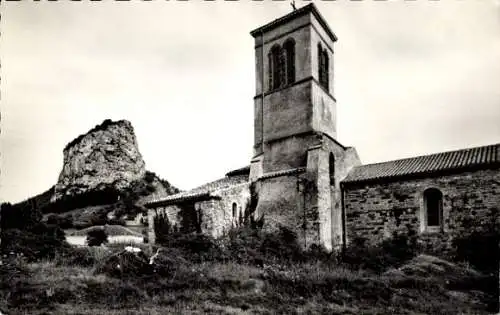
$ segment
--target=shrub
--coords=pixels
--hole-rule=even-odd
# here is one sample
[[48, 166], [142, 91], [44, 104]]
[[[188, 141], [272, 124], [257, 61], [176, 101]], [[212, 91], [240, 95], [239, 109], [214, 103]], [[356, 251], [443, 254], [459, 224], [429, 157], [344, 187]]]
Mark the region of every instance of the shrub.
[[96, 268], [96, 272], [106, 274], [110, 276], [117, 277], [127, 277], [142, 276], [151, 274], [153, 270], [151, 265], [149, 264], [148, 257], [141, 251], [136, 253], [124, 250], [108, 257], [101, 262]]
[[161, 212], [154, 216], [154, 230], [156, 241], [159, 244], [163, 244], [167, 243], [168, 239], [168, 235], [173, 232], [172, 226], [166, 214], [162, 212]]
[[489, 273], [498, 273], [498, 269], [500, 258], [500, 250], [499, 246], [500, 240], [500, 234], [498, 230], [493, 229], [489, 229], [485, 231], [475, 231], [467, 235], [456, 237], [452, 242], [454, 259], [458, 261], [466, 261], [479, 270]]
[[144, 177], [145, 181], [148, 183], [152, 183], [156, 177], [156, 174], [155, 173], [150, 171], [146, 171]]
[[271, 264], [290, 265], [299, 262], [312, 261], [316, 262], [321, 261], [335, 262], [335, 256], [329, 253], [320, 247], [313, 246], [308, 251], [304, 251], [299, 244], [296, 233], [282, 226], [278, 231], [270, 232], [265, 232], [253, 225], [247, 225], [238, 227], [230, 231], [227, 238], [217, 240], [209, 236], [197, 233], [189, 233], [189, 234], [174, 232], [162, 235], [161, 244], [165, 246], [165, 250], [172, 250], [177, 252], [187, 260], [195, 263], [209, 261], [213, 261], [228, 262], [232, 261], [243, 264], [261, 266], [265, 264]]
[[170, 275], [181, 267], [189, 264], [187, 260], [183, 258], [184, 253], [182, 253], [179, 249], [171, 248], [160, 248], [152, 257], [152, 263], [153, 271], [157, 274], [161, 276], [168, 276]]
[[214, 238], [203, 234], [195, 233], [184, 234], [182, 233], [175, 233], [168, 236], [166, 243], [167, 247], [171, 248], [175, 248], [181, 251], [185, 257], [194, 262], [214, 261], [223, 260], [226, 258], [224, 251], [219, 245]]
[[341, 254], [339, 258], [341, 262], [352, 268], [359, 269], [369, 269], [377, 272], [381, 272], [390, 267], [396, 267], [416, 256], [420, 249], [417, 242], [417, 234], [409, 228], [407, 232], [394, 232], [392, 237], [383, 241], [376, 245], [371, 245], [367, 244], [367, 240], [363, 238], [355, 238], [351, 243]]
[[21, 254], [29, 261], [36, 261], [41, 259], [52, 258], [54, 257], [57, 251], [69, 246], [66, 242], [64, 232], [59, 227], [39, 223], [28, 230], [12, 229], [2, 230], [2, 240], [1, 245], [2, 253], [10, 253]]
[[54, 214], [52, 214], [48, 216], [46, 222], [47, 220], [47, 224], [50, 224], [57, 225], [58, 220], [58, 216]]
[[11, 229], [28, 229], [37, 224], [41, 221], [42, 216], [41, 212], [35, 206], [25, 202], [14, 205], [7, 203], [2, 203], [0, 207], [1, 215], [1, 219], [0, 221], [2, 230]]
[[296, 233], [284, 227], [281, 227], [277, 233], [266, 233], [263, 237], [263, 241], [260, 250], [266, 259], [271, 262], [289, 263], [306, 260], [306, 258], [302, 249], [298, 243]]
[[72, 216], [68, 215], [60, 215], [52, 214], [48, 216], [47, 220], [47, 224], [57, 225], [58, 226], [62, 229], [69, 229], [74, 227]]
[[265, 264], [281, 264], [290, 265], [299, 262], [325, 260], [329, 260], [332, 256], [326, 253], [321, 247], [312, 246], [309, 251], [304, 251], [299, 244], [296, 233], [285, 227], [280, 227], [277, 231], [271, 232], [262, 231], [256, 224], [251, 224], [253, 225], [240, 227], [231, 231], [226, 245], [227, 256], [239, 263], [261, 266]]
[[55, 258], [55, 264], [60, 265], [76, 266], [89, 267], [94, 266], [97, 262], [95, 255], [90, 251], [88, 247], [70, 247], [63, 250], [59, 251]]
[[86, 241], [88, 246], [99, 246], [104, 243], [108, 243], [108, 236], [105, 231], [104, 229], [92, 229], [87, 233], [87, 237]]
[[106, 224], [108, 220], [107, 215], [105, 212], [100, 212], [102, 213], [97, 213], [90, 217], [90, 224], [91, 226], [100, 225], [104, 225]]

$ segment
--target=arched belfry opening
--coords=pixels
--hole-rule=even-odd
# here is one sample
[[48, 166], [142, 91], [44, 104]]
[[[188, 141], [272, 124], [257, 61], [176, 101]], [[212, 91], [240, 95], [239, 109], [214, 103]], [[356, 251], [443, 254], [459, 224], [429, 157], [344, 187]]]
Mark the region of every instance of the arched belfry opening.
[[283, 77], [283, 70], [281, 54], [281, 49], [279, 45], [274, 45], [271, 49], [268, 56], [269, 60], [268, 59], [269, 67], [269, 89], [271, 90], [279, 88], [281, 85], [283, 80], [282, 75]]
[[291, 38], [289, 38], [284, 44], [284, 50], [286, 57], [286, 72], [287, 84], [291, 84], [295, 82], [295, 41]]
[[322, 43], [318, 43], [317, 48], [318, 57], [317, 55], [318, 63], [318, 78], [320, 85], [328, 91], [329, 91], [329, 57], [327, 49], [323, 47]]
[[293, 38], [288, 38], [282, 45], [276, 44], [273, 45], [268, 54], [268, 86], [270, 91], [277, 89], [282, 88], [295, 82], [295, 42]]

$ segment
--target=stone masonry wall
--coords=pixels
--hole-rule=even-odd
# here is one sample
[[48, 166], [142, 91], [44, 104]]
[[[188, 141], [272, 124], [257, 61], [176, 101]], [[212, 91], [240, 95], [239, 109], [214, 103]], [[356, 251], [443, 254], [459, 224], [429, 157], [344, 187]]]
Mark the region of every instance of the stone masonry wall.
[[[326, 151], [323, 157], [324, 162], [323, 167], [319, 170], [318, 181], [318, 190], [326, 192], [331, 195], [329, 199], [322, 199], [329, 203], [321, 207], [321, 199], [318, 200], [319, 206], [324, 209], [329, 208], [328, 212], [331, 218], [329, 227], [331, 231], [331, 241], [334, 249], [339, 249], [343, 243], [343, 231], [341, 198], [340, 185], [341, 180], [345, 178], [348, 173], [353, 167], [361, 164], [358, 156], [354, 148], [344, 148], [326, 136], [323, 136], [323, 147]], [[334, 183], [331, 182], [329, 173], [330, 153], [332, 153], [334, 158]]]
[[[391, 236], [394, 231], [411, 229], [420, 232], [420, 237], [428, 249], [445, 249], [449, 247], [454, 237], [476, 230], [482, 229], [489, 224], [500, 225], [499, 217], [500, 203], [500, 170], [491, 169], [466, 172], [458, 174], [407, 180], [349, 185], [344, 186], [344, 201], [346, 216], [347, 242], [351, 241], [356, 237], [366, 238], [370, 243], [377, 243]], [[437, 188], [443, 193], [443, 232], [427, 232], [422, 219], [425, 214], [423, 192], [429, 188]]]
[[[242, 217], [250, 199], [249, 183], [244, 183], [211, 193], [219, 198], [197, 203], [202, 211], [202, 223], [201, 221], [202, 232], [216, 238], [226, 235], [231, 229], [239, 225], [240, 212]], [[236, 212], [233, 218], [233, 203], [236, 204]]]
[[[193, 201], [188, 203], [163, 206], [148, 210], [148, 217], [149, 223], [148, 236], [152, 243], [154, 243], [154, 223], [153, 218], [159, 213], [166, 214], [172, 227], [177, 230], [181, 231], [183, 227], [182, 225], [187, 216], [198, 216], [189, 219], [198, 221], [201, 228], [201, 232], [216, 238], [223, 236], [233, 227], [239, 225], [240, 211], [244, 216], [244, 212], [250, 199], [249, 187], [249, 183], [243, 183], [228, 188], [214, 191], [210, 194], [214, 197], [207, 200]], [[235, 218], [232, 212], [234, 202], [237, 206]], [[193, 209], [193, 213], [187, 211]]]
[[163, 213], [167, 215], [169, 221], [172, 226], [173, 227], [180, 228], [181, 221], [181, 217], [180, 213], [183, 209], [177, 205], [167, 205], [169, 206], [164, 206], [153, 209], [152, 210], [153, 215], [155, 215], [158, 213]]
[[255, 216], [264, 216], [265, 222], [265, 228], [269, 230], [274, 230], [281, 226], [287, 227], [295, 231], [302, 231], [303, 218], [302, 195], [299, 191], [298, 182], [300, 175], [295, 173], [294, 175], [280, 176], [258, 181], [256, 187], [258, 195], [258, 202]]

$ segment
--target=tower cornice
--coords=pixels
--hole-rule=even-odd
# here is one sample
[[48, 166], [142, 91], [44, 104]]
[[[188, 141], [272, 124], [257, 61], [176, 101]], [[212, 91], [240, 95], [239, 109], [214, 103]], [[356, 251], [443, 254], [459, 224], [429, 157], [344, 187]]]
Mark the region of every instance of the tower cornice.
[[318, 80], [312, 76], [307, 77], [297, 81], [292, 84], [281, 87], [280, 88], [265, 92], [266, 93], [261, 93], [257, 94], [254, 96], [254, 100], [259, 98], [264, 97], [291, 87], [302, 84], [306, 82], [315, 82], [317, 86], [321, 88], [329, 98], [336, 102], [336, 100], [334, 96], [320, 84]]
[[266, 32], [276, 28], [298, 17], [309, 13], [313, 14], [324, 29], [326, 33], [333, 42], [337, 41], [337, 37], [331, 30], [327, 22], [322, 16], [316, 7], [313, 3], [311, 3], [299, 9], [295, 10], [290, 13], [254, 30], [249, 33], [254, 37], [254, 38], [261, 35], [264, 32]]

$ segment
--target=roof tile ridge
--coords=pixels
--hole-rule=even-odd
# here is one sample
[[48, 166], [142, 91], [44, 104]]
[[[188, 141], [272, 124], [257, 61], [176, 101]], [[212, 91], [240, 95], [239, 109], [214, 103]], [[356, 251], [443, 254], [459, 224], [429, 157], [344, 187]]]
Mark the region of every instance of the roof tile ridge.
[[399, 161], [409, 160], [423, 158], [423, 157], [427, 157], [444, 154], [457, 153], [461, 153], [466, 151], [471, 150], [490, 147], [498, 147], [497, 151], [500, 151], [500, 143], [496, 143], [494, 144], [486, 145], [460, 149], [450, 150], [432, 153], [419, 155], [416, 156], [390, 160], [360, 165], [355, 167], [356, 168], [360, 168], [366, 166], [371, 166], [389, 163], [393, 163]]

